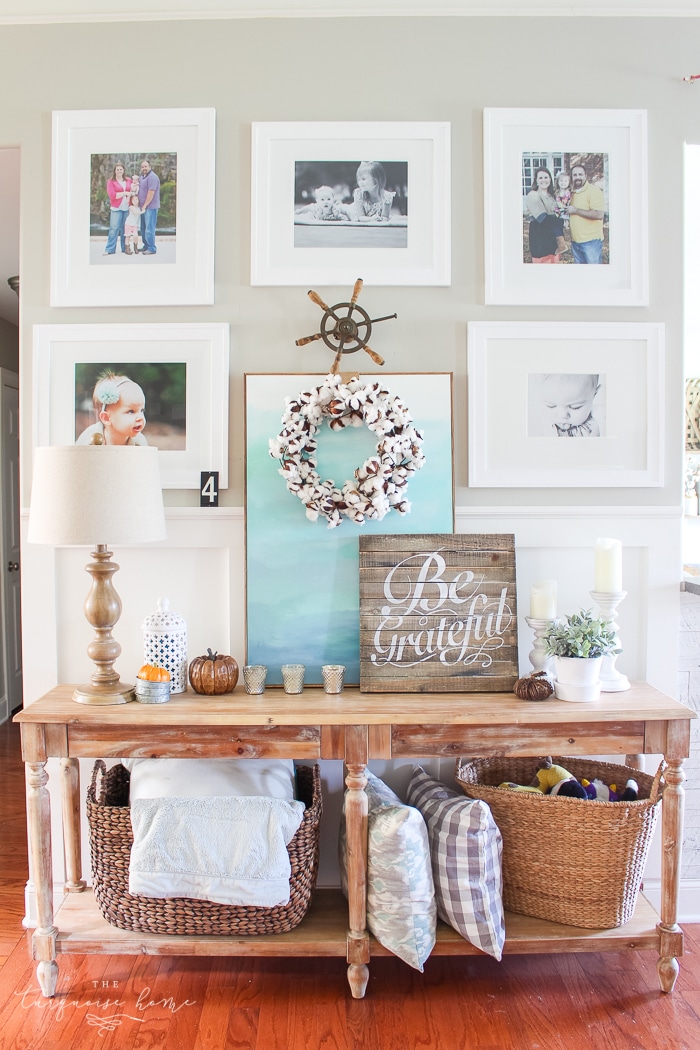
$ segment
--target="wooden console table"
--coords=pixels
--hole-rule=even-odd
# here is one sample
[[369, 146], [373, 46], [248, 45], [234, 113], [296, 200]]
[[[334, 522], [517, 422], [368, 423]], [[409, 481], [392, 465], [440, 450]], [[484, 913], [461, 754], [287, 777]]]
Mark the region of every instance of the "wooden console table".
[[[335, 697], [312, 688], [295, 697], [274, 689], [257, 698], [241, 692], [211, 699], [184, 692], [162, 705], [84, 706], [71, 701], [73, 686], [59, 686], [15, 716], [21, 726], [23, 757], [26, 764], [31, 858], [37, 897], [38, 925], [30, 939], [43, 995], [55, 995], [59, 953], [345, 956], [352, 995], [361, 999], [366, 989], [370, 956], [388, 954], [365, 931], [367, 812], [365, 766], [370, 759], [508, 755], [620, 755], [636, 766], [642, 754], [663, 754], [668, 765], [662, 811], [662, 884], [660, 916], [642, 896], [631, 921], [618, 929], [595, 932], [507, 913], [505, 953], [655, 949], [661, 990], [672, 991], [683, 949], [683, 934], [676, 922], [682, 840], [684, 761], [689, 754], [691, 709], [642, 683], [625, 693], [606, 693], [594, 704], [572, 704], [552, 699], [535, 704], [507, 694], [361, 694], [354, 687]], [[163, 936], [120, 931], [103, 920], [81, 874], [79, 758], [156, 757], [268, 757], [341, 760], [346, 765], [349, 902], [334, 890], [318, 890], [305, 920], [291, 933], [256, 937]], [[51, 756], [60, 759], [63, 827], [66, 862], [66, 894], [54, 921], [50, 800], [46, 762]], [[478, 950], [441, 923], [434, 955], [478, 954]]]

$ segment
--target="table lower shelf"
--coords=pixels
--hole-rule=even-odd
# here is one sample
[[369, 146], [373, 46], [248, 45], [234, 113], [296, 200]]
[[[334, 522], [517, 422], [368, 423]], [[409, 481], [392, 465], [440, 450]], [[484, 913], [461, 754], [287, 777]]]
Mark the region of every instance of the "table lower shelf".
[[[222, 936], [160, 935], [120, 930], [108, 923], [100, 914], [91, 889], [80, 892], [67, 894], [54, 919], [58, 929], [57, 952], [76, 954], [142, 954], [184, 956], [314, 956], [345, 957], [348, 923], [347, 904], [339, 889], [318, 889], [305, 919], [289, 933], [234, 937]], [[649, 902], [640, 894], [633, 918], [624, 926], [611, 930], [587, 930], [506, 912], [506, 953], [600, 952], [636, 949], [659, 949], [659, 934], [656, 928], [658, 915]], [[483, 954], [445, 924], [439, 923], [434, 955]], [[371, 937], [371, 956], [387, 956], [391, 954]]]

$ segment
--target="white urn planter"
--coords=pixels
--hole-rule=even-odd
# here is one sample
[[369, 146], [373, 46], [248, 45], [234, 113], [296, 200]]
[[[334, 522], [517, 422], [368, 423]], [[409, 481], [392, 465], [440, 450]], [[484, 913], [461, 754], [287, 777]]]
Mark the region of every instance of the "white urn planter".
[[598, 699], [601, 691], [600, 684], [600, 674], [603, 657], [586, 658], [554, 656], [555, 682], [555, 694], [558, 699], [573, 702], [592, 702]]

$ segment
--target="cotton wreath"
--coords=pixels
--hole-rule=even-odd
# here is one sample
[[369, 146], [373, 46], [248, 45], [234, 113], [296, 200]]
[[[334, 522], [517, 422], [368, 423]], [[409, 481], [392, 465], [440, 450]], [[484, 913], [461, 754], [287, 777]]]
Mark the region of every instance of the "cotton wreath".
[[[382, 520], [392, 508], [402, 514], [409, 513], [411, 505], [405, 498], [408, 479], [424, 465], [425, 457], [421, 449], [423, 434], [414, 427], [411, 415], [399, 397], [391, 394], [377, 381], [366, 383], [356, 378], [344, 383], [339, 375], [329, 374], [319, 386], [301, 393], [295, 399], [285, 398], [286, 409], [282, 419], [283, 429], [277, 437], [269, 440], [269, 455], [280, 462], [279, 472], [285, 480], [288, 490], [299, 498], [306, 508], [306, 517], [313, 522], [321, 515], [327, 519], [329, 528], [337, 527], [345, 516], [361, 526], [367, 520]], [[366, 426], [379, 437], [375, 452], [354, 473], [354, 479], [346, 481], [340, 490], [332, 480], [322, 480], [317, 472], [317, 436], [326, 418], [334, 432], [349, 426]]]

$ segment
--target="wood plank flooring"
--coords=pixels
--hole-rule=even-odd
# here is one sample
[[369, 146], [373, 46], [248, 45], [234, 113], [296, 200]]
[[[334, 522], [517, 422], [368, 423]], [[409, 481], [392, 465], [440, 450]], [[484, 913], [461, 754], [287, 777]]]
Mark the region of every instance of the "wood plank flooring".
[[667, 997], [658, 992], [654, 952], [506, 957], [501, 964], [483, 956], [433, 958], [421, 975], [393, 958], [373, 959], [366, 999], [357, 1002], [350, 997], [342, 959], [195, 958], [136, 956], [61, 956], [58, 995], [51, 1001], [40, 996], [21, 923], [25, 882], [27, 878], [24, 785], [17, 727], [5, 723], [0, 732], [0, 1050], [249, 1050], [559, 1050], [697, 1050], [700, 1045], [700, 925], [686, 927], [686, 950], [675, 992]]

